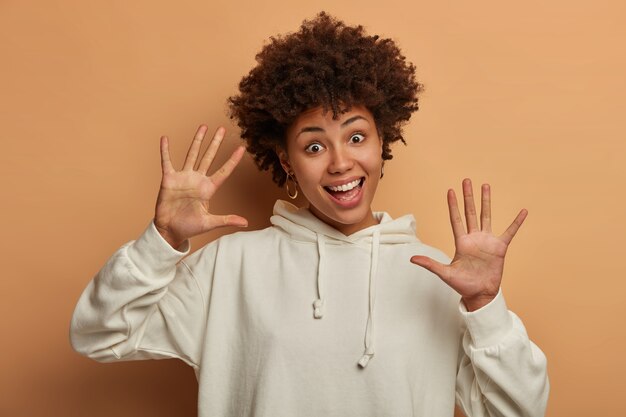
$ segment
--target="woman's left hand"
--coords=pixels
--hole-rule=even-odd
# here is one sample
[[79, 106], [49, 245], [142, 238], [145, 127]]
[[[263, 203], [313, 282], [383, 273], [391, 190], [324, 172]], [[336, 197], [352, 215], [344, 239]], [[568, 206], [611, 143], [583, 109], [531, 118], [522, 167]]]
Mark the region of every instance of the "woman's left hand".
[[472, 189], [471, 179], [465, 179], [462, 185], [467, 229], [466, 233], [460, 214], [455, 193], [453, 189], [448, 190], [447, 197], [451, 224], [455, 240], [456, 251], [452, 261], [448, 266], [425, 256], [413, 256], [410, 261], [415, 264], [423, 267], [437, 275], [447, 284], [460, 294], [468, 311], [474, 311], [489, 303], [497, 294], [500, 287], [507, 248], [528, 214], [527, 210], [522, 209], [513, 222], [501, 236], [495, 236], [491, 230], [491, 212], [490, 189], [489, 184], [483, 184], [481, 190], [481, 211], [479, 228]]

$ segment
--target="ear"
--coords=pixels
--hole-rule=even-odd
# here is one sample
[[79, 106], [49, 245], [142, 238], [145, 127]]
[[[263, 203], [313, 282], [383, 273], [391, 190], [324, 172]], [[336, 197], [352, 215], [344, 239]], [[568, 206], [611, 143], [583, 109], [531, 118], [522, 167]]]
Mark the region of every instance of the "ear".
[[286, 151], [280, 147], [276, 147], [275, 151], [279, 159], [281, 165], [285, 173], [289, 173], [293, 171], [290, 164], [289, 163], [288, 156]]

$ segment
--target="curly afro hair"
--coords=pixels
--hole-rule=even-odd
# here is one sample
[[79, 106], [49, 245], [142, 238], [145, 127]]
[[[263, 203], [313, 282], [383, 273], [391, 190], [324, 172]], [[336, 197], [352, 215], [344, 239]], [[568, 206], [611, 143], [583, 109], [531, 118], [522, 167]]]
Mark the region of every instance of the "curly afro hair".
[[312, 20], [305, 20], [298, 32], [283, 36], [271, 37], [269, 42], [256, 56], [257, 65], [239, 83], [239, 94], [228, 98], [231, 119], [236, 119], [241, 131], [241, 135], [260, 170], [272, 170], [273, 180], [281, 187], [286, 180], [286, 175], [281, 166], [276, 150], [286, 148], [286, 130], [302, 112], [320, 106], [326, 111], [332, 110], [334, 119], [354, 105], [362, 105], [371, 112], [375, 120], [379, 134], [383, 141], [383, 160], [392, 159], [390, 144], [397, 141], [405, 142], [401, 128], [418, 108], [417, 94], [422, 90], [422, 85], [415, 80], [415, 65], [408, 63], [393, 40], [366, 35], [362, 26], [350, 27], [322, 11]]

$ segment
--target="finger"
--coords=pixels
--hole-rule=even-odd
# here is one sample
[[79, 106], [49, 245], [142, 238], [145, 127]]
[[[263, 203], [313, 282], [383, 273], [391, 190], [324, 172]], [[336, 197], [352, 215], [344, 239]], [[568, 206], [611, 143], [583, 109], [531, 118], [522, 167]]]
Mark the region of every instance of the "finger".
[[237, 215], [215, 215], [210, 217], [208, 221], [207, 228], [210, 230], [221, 227], [232, 226], [243, 227], [247, 227], [248, 223], [247, 219]]
[[207, 130], [207, 125], [201, 125], [198, 129], [195, 135], [186, 157], [183, 168], [186, 171], [193, 170], [196, 163], [198, 154], [205, 134]]
[[491, 207], [490, 184], [483, 184], [481, 188], [481, 230], [487, 232], [491, 232]]
[[209, 169], [220, 146], [225, 135], [225, 130], [223, 127], [219, 127], [216, 131], [213, 137], [209, 146], [205, 152], [198, 168], [198, 172], [202, 173], [206, 175]]
[[410, 258], [410, 262], [420, 266], [435, 274], [441, 278], [444, 282], [449, 283], [450, 281], [450, 267], [447, 265], [438, 262], [426, 256], [417, 255]]
[[214, 185], [219, 188], [224, 181], [228, 178], [240, 161], [246, 149], [242, 146], [239, 146], [233, 153], [229, 159], [229, 160], [224, 163], [221, 168], [210, 177]]
[[507, 245], [511, 242], [527, 216], [528, 212], [526, 209], [522, 209], [512, 223], [505, 231], [500, 237], [504, 240]]
[[465, 234], [462, 220], [458, 206], [458, 204], [455, 193], [453, 189], [449, 189], [447, 194], [447, 198], [449, 211], [450, 220], [455, 240], [461, 236]]
[[175, 171], [170, 159], [168, 144], [168, 140], [167, 136], [162, 136], [160, 140], [160, 144], [161, 162], [162, 172], [164, 175], [171, 172]]
[[464, 204], [467, 227], [468, 234], [477, 231], [478, 231], [478, 222], [474, 203], [474, 199], [471, 180], [468, 178], [464, 179], [462, 184], [464, 199]]

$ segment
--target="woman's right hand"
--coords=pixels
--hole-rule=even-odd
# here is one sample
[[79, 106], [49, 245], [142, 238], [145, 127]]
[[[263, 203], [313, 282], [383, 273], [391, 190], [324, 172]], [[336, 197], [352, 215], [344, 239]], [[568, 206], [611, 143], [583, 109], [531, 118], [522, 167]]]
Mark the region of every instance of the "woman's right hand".
[[176, 171], [172, 165], [169, 154], [168, 140], [166, 136], [161, 137], [160, 145], [162, 168], [162, 179], [156, 205], [154, 222], [157, 229], [164, 238], [174, 248], [178, 248], [186, 239], [219, 227], [228, 226], [236, 226], [245, 227], [249, 224], [245, 218], [235, 215], [214, 215], [209, 212], [209, 201], [221, 185], [228, 177], [240, 161], [245, 151], [243, 146], [238, 147], [220, 169], [209, 177], [207, 173], [225, 135], [225, 129], [221, 127], [217, 129], [210, 144], [196, 168], [200, 148], [208, 127], [202, 124], [198, 129], [186, 157], [182, 170]]

